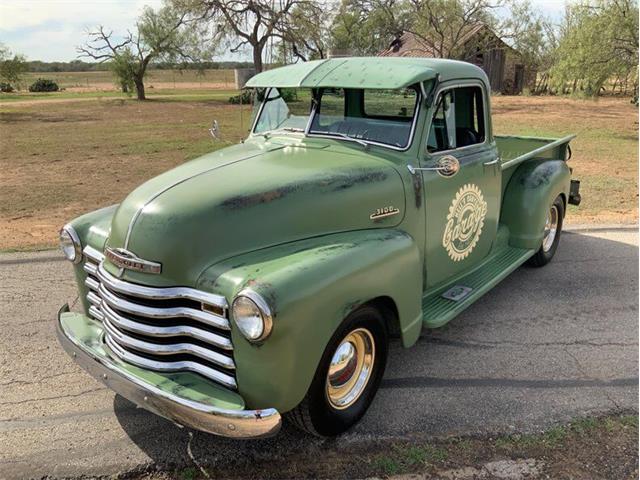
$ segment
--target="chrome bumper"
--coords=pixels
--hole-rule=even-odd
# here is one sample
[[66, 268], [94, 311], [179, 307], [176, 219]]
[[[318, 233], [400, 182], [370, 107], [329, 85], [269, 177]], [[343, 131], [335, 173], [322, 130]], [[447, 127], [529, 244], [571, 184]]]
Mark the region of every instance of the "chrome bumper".
[[66, 304], [58, 313], [56, 324], [57, 337], [64, 350], [87, 372], [109, 388], [140, 407], [150, 411], [181, 425], [221, 436], [242, 439], [265, 437], [277, 434], [281, 425], [281, 416], [276, 409], [254, 410], [235, 410], [218, 408], [181, 397], [171, 392], [163, 390], [154, 385], [149, 384], [123, 370], [109, 356], [98, 356], [82, 348], [82, 342], [78, 339], [68, 335], [62, 324], [61, 316], [70, 310]]

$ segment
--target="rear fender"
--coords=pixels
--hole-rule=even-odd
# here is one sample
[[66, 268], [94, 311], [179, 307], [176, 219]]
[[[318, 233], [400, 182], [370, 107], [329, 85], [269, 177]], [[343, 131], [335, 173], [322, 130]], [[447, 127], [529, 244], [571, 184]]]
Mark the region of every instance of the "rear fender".
[[570, 183], [570, 171], [565, 161], [561, 160], [530, 160], [517, 167], [507, 186], [504, 196], [500, 221], [508, 227], [510, 232], [510, 245], [514, 247], [532, 249], [538, 249], [541, 245], [546, 217], [548, 209], [558, 195], [562, 195], [566, 205]]
[[378, 297], [388, 297], [395, 303], [403, 344], [410, 347], [420, 335], [422, 315], [420, 302], [422, 288], [421, 257], [412, 236], [397, 230], [365, 230], [320, 237], [269, 248], [234, 258], [208, 268], [199, 279], [197, 288], [224, 294], [230, 302], [242, 289], [249, 288], [258, 293], [267, 301], [273, 313], [273, 330], [270, 336], [259, 345], [252, 344], [243, 337], [232, 322], [232, 334], [237, 381], [240, 393], [251, 408], [275, 407], [280, 411], [287, 411], [295, 407], [305, 396], [327, 343], [346, 316], [358, 306]]

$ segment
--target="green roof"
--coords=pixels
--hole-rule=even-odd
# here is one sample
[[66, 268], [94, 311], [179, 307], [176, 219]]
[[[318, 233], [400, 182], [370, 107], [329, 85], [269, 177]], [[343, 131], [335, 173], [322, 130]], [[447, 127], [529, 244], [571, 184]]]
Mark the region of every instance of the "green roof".
[[469, 63], [451, 60], [424, 58], [380, 57], [350, 57], [348, 58], [336, 58], [298, 63], [262, 72], [251, 78], [247, 83], [246, 87], [304, 87], [308, 88], [331, 87], [351, 88], [396, 89], [433, 79], [440, 74], [440, 80], [445, 81], [453, 79], [478, 78], [488, 83], [487, 77], [481, 69]]

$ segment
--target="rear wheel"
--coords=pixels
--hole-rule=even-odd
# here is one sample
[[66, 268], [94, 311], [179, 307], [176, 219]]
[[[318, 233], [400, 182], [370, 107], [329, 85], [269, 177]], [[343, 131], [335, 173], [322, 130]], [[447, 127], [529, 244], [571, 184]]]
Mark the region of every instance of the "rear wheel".
[[558, 196], [548, 210], [546, 218], [542, 243], [540, 248], [536, 254], [529, 259], [528, 264], [535, 267], [541, 267], [549, 263], [555, 254], [560, 238], [563, 224], [564, 212], [564, 203], [561, 196]]
[[385, 369], [388, 349], [388, 334], [384, 319], [378, 310], [369, 306], [365, 306], [350, 314], [332, 338], [326, 348], [308, 392], [303, 401], [293, 410], [286, 414], [286, 418], [303, 430], [318, 436], [333, 436], [345, 432], [362, 418], [371, 403], [377, 391]]

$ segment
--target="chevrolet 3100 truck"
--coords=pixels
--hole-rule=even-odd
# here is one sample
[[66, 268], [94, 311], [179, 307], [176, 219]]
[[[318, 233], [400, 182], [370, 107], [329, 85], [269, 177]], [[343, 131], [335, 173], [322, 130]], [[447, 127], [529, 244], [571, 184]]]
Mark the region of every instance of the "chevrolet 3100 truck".
[[197, 158], [142, 184], [120, 203], [79, 217], [61, 229], [61, 249], [73, 264], [80, 293], [81, 312], [62, 307], [57, 317], [57, 333], [62, 346], [87, 372], [125, 398], [180, 425], [234, 438], [262, 437], [278, 432], [283, 416], [312, 434], [330, 436], [344, 432], [363, 416], [379, 387], [387, 359], [389, 337], [398, 336], [405, 348], [415, 344], [423, 328], [442, 327], [523, 263], [541, 267], [550, 261], [556, 252], [568, 203], [579, 204], [579, 182], [571, 180], [569, 137], [560, 139], [496, 136], [491, 128], [489, 80], [480, 68], [463, 62], [412, 58], [335, 58], [292, 65], [259, 73], [247, 83], [257, 97], [251, 133], [242, 143]]

